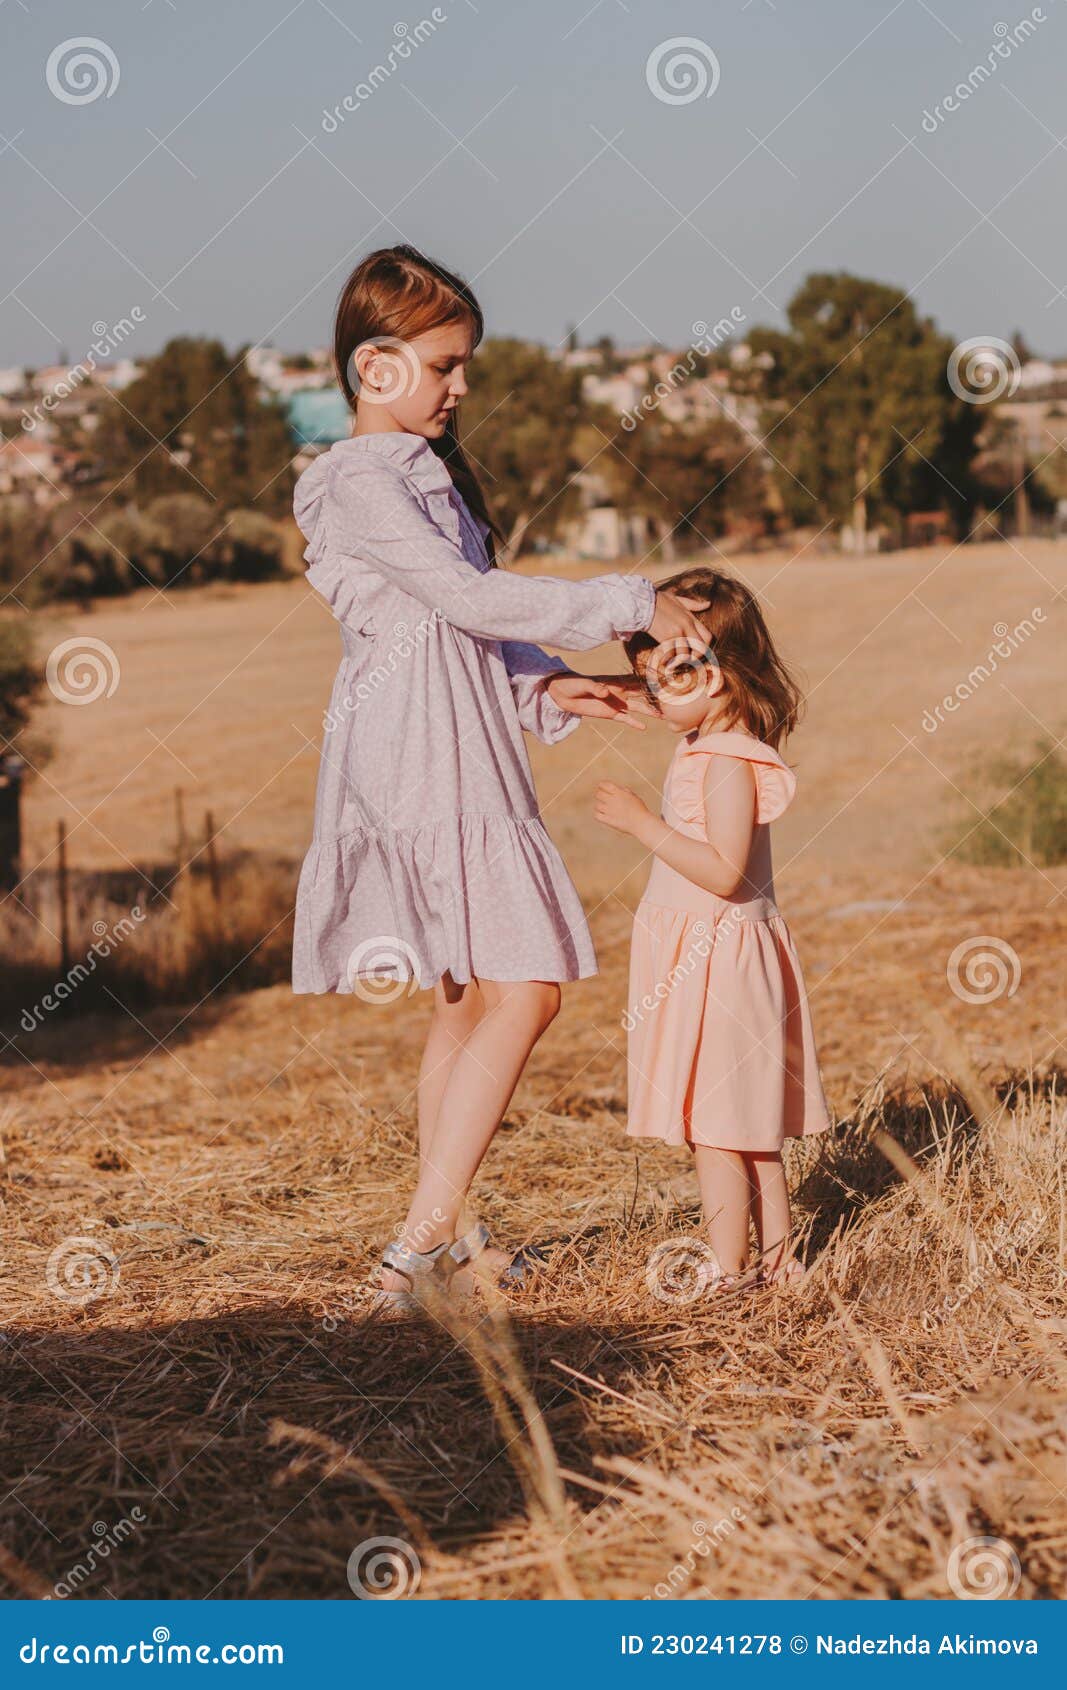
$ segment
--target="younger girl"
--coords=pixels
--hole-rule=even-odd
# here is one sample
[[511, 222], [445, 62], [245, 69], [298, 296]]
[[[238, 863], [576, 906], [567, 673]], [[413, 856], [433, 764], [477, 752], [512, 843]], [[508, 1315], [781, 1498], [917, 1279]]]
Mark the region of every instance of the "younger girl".
[[692, 569], [665, 584], [704, 603], [697, 616], [706, 634], [697, 647], [638, 634], [626, 642], [627, 655], [664, 723], [680, 738], [665, 782], [662, 816], [654, 816], [635, 792], [607, 781], [597, 787], [596, 818], [635, 837], [656, 859], [634, 921], [628, 1017], [629, 1135], [688, 1145], [693, 1150], [717, 1286], [731, 1286], [749, 1263], [749, 1221], [754, 1219], [764, 1282], [803, 1273], [789, 1249], [790, 1211], [781, 1155], [783, 1138], [819, 1132], [829, 1124], [802, 975], [792, 938], [775, 904], [768, 825], [789, 806], [797, 782], [777, 750], [797, 721], [799, 690], [775, 651], [758, 604], [743, 584], [711, 569]]
[[419, 1178], [400, 1237], [383, 1255], [385, 1297], [408, 1307], [416, 1280], [443, 1279], [478, 1252], [493, 1271], [519, 1270], [507, 1252], [488, 1250], [484, 1227], [456, 1239], [465, 1198], [533, 1047], [560, 1007], [560, 983], [596, 972], [595, 954], [578, 895], [539, 815], [522, 729], [555, 744], [587, 716], [626, 716], [624, 688], [576, 674], [527, 640], [533, 638], [571, 649], [588, 649], [648, 627], [654, 640], [703, 637], [689, 608], [642, 577], [612, 573], [587, 581], [511, 575], [494, 567], [494, 529], [476, 475], [460, 446], [456, 415], [484, 324], [477, 301], [463, 281], [408, 246], [372, 252], [348, 278], [338, 306], [334, 349], [337, 375], [354, 414], [353, 435], [313, 461], [297, 483], [294, 509], [307, 544], [308, 577], [341, 623], [343, 651], [327, 714], [312, 841], [298, 883], [293, 962], [294, 991], [359, 993], [382, 974], [433, 991], [433, 1011], [418, 1079]]

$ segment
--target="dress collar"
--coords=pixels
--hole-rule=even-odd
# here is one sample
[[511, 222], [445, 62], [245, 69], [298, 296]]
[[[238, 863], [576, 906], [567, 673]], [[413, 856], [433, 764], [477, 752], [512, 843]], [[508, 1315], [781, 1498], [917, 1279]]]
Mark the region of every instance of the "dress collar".
[[[371, 454], [392, 463], [416, 486], [426, 499], [435, 522], [447, 533], [457, 546], [463, 547], [458, 507], [462, 499], [443, 460], [437, 455], [426, 437], [405, 431], [388, 431], [363, 434], [336, 443], [325, 456], [343, 472], [346, 464], [357, 455]], [[477, 532], [484, 540], [489, 531], [488, 525], [468, 513]]]

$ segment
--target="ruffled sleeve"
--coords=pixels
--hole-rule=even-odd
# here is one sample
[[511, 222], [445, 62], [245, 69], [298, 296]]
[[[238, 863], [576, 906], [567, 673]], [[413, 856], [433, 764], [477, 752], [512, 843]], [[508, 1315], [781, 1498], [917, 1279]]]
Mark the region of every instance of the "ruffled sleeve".
[[326, 600], [338, 621], [354, 633], [371, 633], [375, 625], [369, 604], [374, 595], [372, 582], [361, 575], [358, 567], [349, 566], [330, 544], [330, 502], [326, 493], [330, 474], [329, 453], [315, 459], [298, 479], [294, 491], [294, 517], [307, 542], [304, 553], [308, 583]]
[[718, 754], [744, 760], [752, 764], [756, 785], [756, 824], [768, 824], [778, 819], [794, 799], [797, 784], [794, 772], [772, 748], [742, 733], [726, 732], [708, 734], [680, 745], [672, 771], [670, 786], [671, 803], [679, 817], [687, 823], [703, 829], [704, 817], [703, 786], [710, 758]]
[[546, 684], [549, 675], [574, 672], [560, 659], [551, 657], [537, 646], [523, 642], [503, 641], [501, 646], [520, 725], [546, 744], [555, 744], [576, 730], [582, 720], [577, 714], [563, 709], [548, 694]]
[[753, 760], [757, 785], [757, 824], [767, 824], [778, 819], [792, 801], [796, 791], [796, 776], [792, 770], [779, 761], [774, 763]]
[[296, 517], [309, 542], [305, 555], [325, 587], [342, 598], [336, 571], [367, 570], [436, 611], [450, 624], [482, 637], [503, 640], [535, 639], [573, 650], [586, 650], [649, 626], [655, 610], [655, 590], [647, 578], [616, 574], [578, 583], [547, 576], [520, 576], [500, 570], [479, 571], [463, 553], [449, 473], [424, 439], [404, 433], [360, 437], [340, 444], [310, 467], [297, 485]]

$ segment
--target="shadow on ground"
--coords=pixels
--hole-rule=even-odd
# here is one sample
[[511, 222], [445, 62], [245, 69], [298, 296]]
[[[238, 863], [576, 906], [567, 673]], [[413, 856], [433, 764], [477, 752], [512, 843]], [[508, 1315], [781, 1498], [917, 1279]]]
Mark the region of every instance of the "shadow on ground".
[[[434, 1548], [448, 1555], [489, 1536], [524, 1512], [523, 1488], [465, 1346], [435, 1321], [342, 1320], [332, 1331], [322, 1317], [264, 1306], [241, 1314], [139, 1329], [97, 1327], [80, 1333], [9, 1329], [0, 1348], [1, 1583], [14, 1595], [45, 1595], [97, 1550], [90, 1576], [73, 1575], [73, 1593], [93, 1597], [351, 1597], [345, 1567], [355, 1546], [380, 1535], [412, 1539], [411, 1515]], [[589, 1438], [580, 1385], [554, 1362], [628, 1389], [653, 1366], [646, 1327], [593, 1328], [540, 1320], [511, 1326], [525, 1369], [533, 1376], [561, 1466], [592, 1475], [597, 1453], [629, 1454], [625, 1437], [601, 1451]], [[592, 1492], [574, 1491], [580, 1508], [596, 1507]]]

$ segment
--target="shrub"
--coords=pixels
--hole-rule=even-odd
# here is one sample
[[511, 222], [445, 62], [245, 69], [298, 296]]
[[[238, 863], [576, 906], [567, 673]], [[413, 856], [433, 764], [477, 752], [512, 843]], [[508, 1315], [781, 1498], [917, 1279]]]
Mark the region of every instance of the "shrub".
[[0, 619], [0, 752], [20, 735], [30, 722], [34, 705], [43, 687], [43, 672], [35, 657], [33, 634], [27, 620], [6, 618]]
[[179, 493], [160, 497], [147, 506], [146, 516], [159, 535], [163, 561], [164, 583], [169, 586], [178, 584], [187, 585], [210, 579], [214, 573], [214, 554], [216, 544], [224, 533], [227, 519], [220, 506], [194, 494]]
[[268, 518], [253, 510], [238, 510], [233, 512], [218, 546], [221, 565], [219, 572], [231, 580], [260, 581], [281, 575], [283, 571], [283, 540], [279, 526]]
[[14, 587], [26, 577], [26, 590], [18, 589], [21, 600], [38, 604], [59, 600], [117, 596], [144, 587], [182, 587], [214, 580], [259, 581], [283, 575], [283, 532], [272, 520], [253, 510], [229, 511], [197, 495], [175, 494], [158, 497], [144, 511], [133, 505], [116, 506], [90, 519], [68, 504], [41, 520], [12, 501], [0, 501], [0, 582], [7, 577]]
[[987, 807], [982, 820], [976, 828], [972, 819], [957, 828], [952, 853], [961, 860], [984, 866], [1019, 866], [1030, 863], [1045, 867], [1067, 862], [1067, 763], [1050, 742], [1044, 741], [1029, 758], [1003, 758], [990, 765], [986, 779], [1002, 795]]

